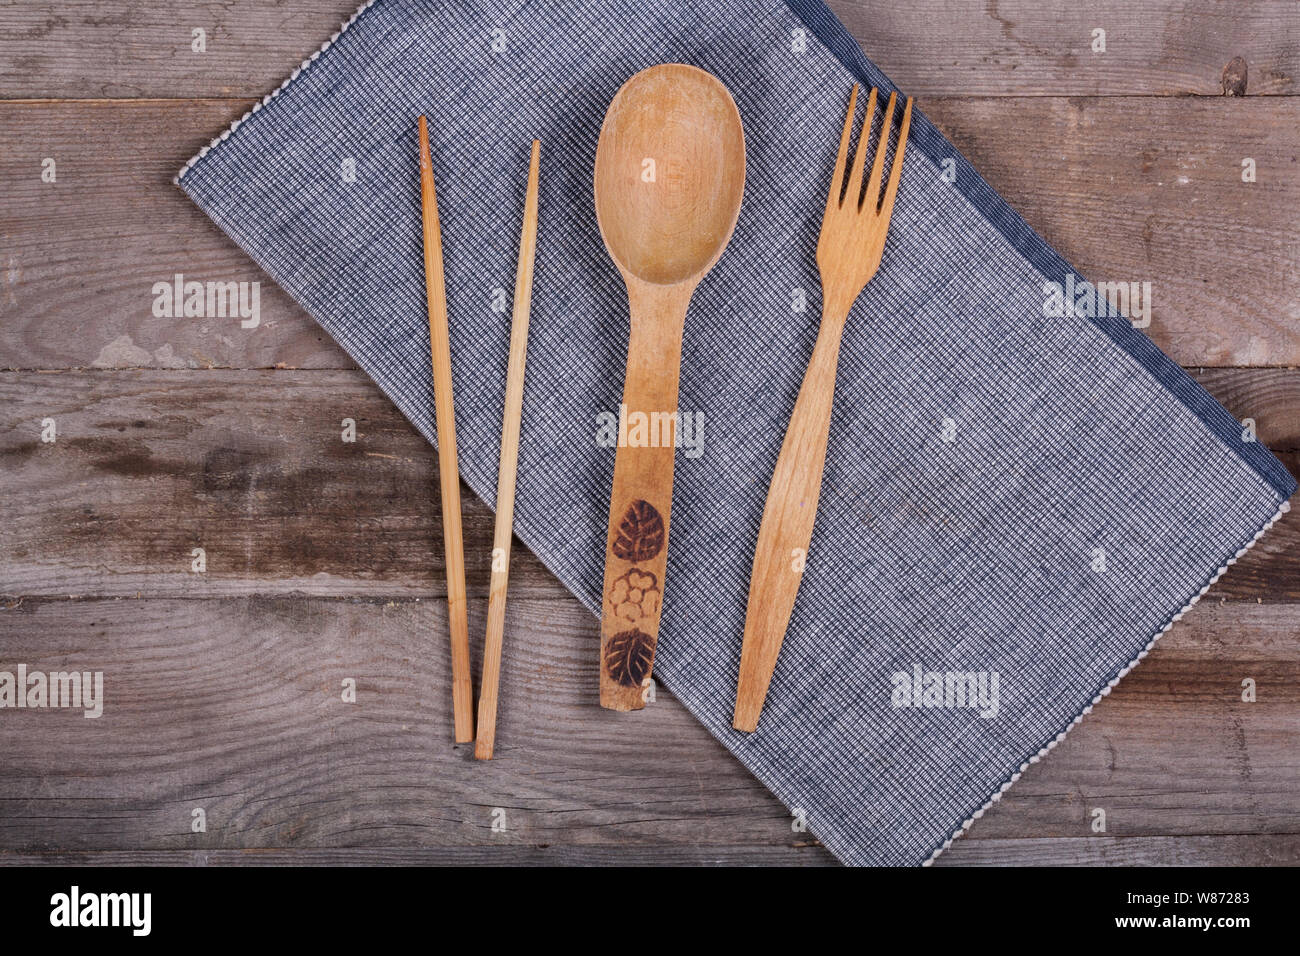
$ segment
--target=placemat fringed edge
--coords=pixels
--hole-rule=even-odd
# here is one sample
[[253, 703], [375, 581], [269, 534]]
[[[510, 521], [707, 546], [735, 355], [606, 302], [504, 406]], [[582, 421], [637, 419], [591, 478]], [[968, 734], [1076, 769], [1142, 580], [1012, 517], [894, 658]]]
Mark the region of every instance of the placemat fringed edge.
[[1093, 708], [1119, 684], [1122, 678], [1132, 671], [1153, 648], [1159, 639], [1190, 611], [1228, 569], [1247, 553], [1273, 526], [1280, 518], [1291, 510], [1289, 501], [1284, 500], [1272, 518], [1242, 547], [1220, 567], [1200, 591], [1156, 633], [1139, 653], [1109, 681], [1085, 708], [1059, 733], [1007, 779], [975, 813], [923, 862], [922, 866], [928, 867], [940, 856], [1000, 799], [1031, 765], [1038, 762], [1065, 738], [1071, 729], [1092, 712]]
[[302, 72], [306, 69], [350, 28], [368, 8], [375, 4], [378, 0], [366, 0], [340, 28], [282, 82], [280, 86], [265, 96], [241, 117], [233, 122], [230, 126], [186, 162], [173, 179], [173, 185], [179, 186], [181, 179], [214, 148], [224, 141], [241, 125], [260, 109], [269, 104], [299, 77]]

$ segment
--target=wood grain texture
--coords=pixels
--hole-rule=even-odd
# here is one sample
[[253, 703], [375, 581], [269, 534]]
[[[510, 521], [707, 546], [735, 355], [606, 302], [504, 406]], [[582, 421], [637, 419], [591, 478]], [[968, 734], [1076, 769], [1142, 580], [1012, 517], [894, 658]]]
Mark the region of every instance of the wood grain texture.
[[[1092, 837], [1093, 810], [1106, 811], [1106, 836], [1250, 833], [1297, 833], [1295, 789], [1300, 776], [1300, 752], [1293, 743], [1300, 726], [1300, 647], [1295, 640], [1297, 607], [1218, 603], [1211, 593], [1159, 641], [1152, 653], [1043, 760], [1033, 765], [969, 833], [982, 839], [1034, 837]], [[1255, 679], [1259, 694], [1256, 703], [1242, 703], [1242, 680]]]
[[[188, 368], [272, 366], [354, 368], [356, 363], [171, 182], [183, 163], [249, 107], [249, 102], [206, 100], [196, 102], [0, 103], [0, 196], [0, 235], [0, 368], [135, 367]], [[246, 330], [237, 318], [167, 318], [153, 315], [153, 283], [172, 281], [177, 273], [198, 281], [260, 282], [260, 325]], [[41, 181], [44, 158], [56, 161], [56, 183]]]
[[[1300, 300], [1292, 290], [1275, 296], [1268, 291], [1281, 275], [1295, 275], [1300, 266], [1300, 109], [1300, 99], [1225, 100], [1140, 98], [1017, 100], [926, 99], [919, 104], [988, 182], [1054, 247], [1090, 281], [1151, 282], [1150, 338], [1181, 365], [1300, 365]], [[1255, 160], [1257, 181], [1242, 182], [1243, 158]]]
[[[1085, 4], [1045, 3], [1040, 0], [914, 0], [903, 6], [883, 0], [826, 0], [870, 57], [909, 94], [921, 96], [963, 94], [985, 96], [1089, 95], [1223, 96], [1226, 72], [1239, 76], [1240, 69], [1227, 70], [1235, 59], [1248, 63], [1248, 77], [1228, 86], [1247, 95], [1295, 95], [1300, 68], [1300, 27], [1290, 0], [1229, 4], [1206, 0], [1090, 0]], [[1093, 52], [1094, 29], [1105, 29], [1105, 53]]]
[[[121, 371], [0, 374], [0, 487], [7, 513], [0, 525], [0, 592], [17, 595], [182, 596], [209, 597], [251, 593], [378, 596], [445, 596], [442, 530], [435, 494], [436, 454], [361, 371], [176, 371]], [[1276, 449], [1292, 472], [1300, 472], [1300, 370], [1213, 370], [1203, 373], [1206, 385], [1238, 416], [1258, 418], [1259, 439]], [[1300, 509], [1293, 509], [1215, 586], [1215, 598], [1300, 602]], [[467, 583], [471, 597], [488, 593], [494, 517], [478, 498], [463, 488]], [[511, 595], [553, 594], [558, 586], [536, 558], [521, 548], [511, 570]], [[52, 445], [40, 441], [41, 421], [55, 418], [58, 440]], [[206, 550], [207, 572], [191, 573], [191, 550]], [[343, 418], [357, 422], [357, 442], [341, 441]]]
[[[543, 849], [558, 845], [671, 854], [740, 847], [826, 859], [811, 833], [793, 831], [791, 816], [664, 689], [639, 718], [636, 736], [601, 712], [590, 657], [599, 626], [574, 600], [557, 598], [510, 602], [510, 627], [525, 637], [506, 647], [500, 741], [493, 762], [473, 761], [468, 747], [450, 744], [450, 717], [440, 691], [451, 678], [444, 605], [439, 601], [248, 597], [205, 600], [24, 599], [0, 609], [2, 661], [46, 669], [75, 667], [105, 672], [104, 716], [94, 721], [68, 711], [7, 711], [0, 727], [7, 772], [0, 779], [0, 849], [16, 853], [279, 848], [515, 848], [541, 862]], [[1015, 851], [1018, 841], [1066, 840], [1058, 860], [1080, 858], [1096, 806], [1107, 810], [1105, 841], [1197, 835], [1266, 835], [1300, 833], [1300, 807], [1293, 798], [1300, 760], [1293, 743], [1300, 726], [1300, 652], [1294, 640], [1300, 607], [1231, 604], [1198, 606], [1046, 760], [1036, 764], [952, 851], [1048, 860], [1048, 845]], [[1223, 840], [1180, 844], [1182, 862], [1219, 862]], [[1158, 862], [1169, 849], [1130, 847], [1128, 861]], [[1241, 703], [1240, 679], [1258, 680], [1259, 702]], [[205, 808], [207, 832], [191, 832], [193, 808]], [[1254, 845], [1285, 855], [1295, 851], [1269, 837]], [[345, 678], [356, 680], [356, 704], [340, 699]], [[986, 840], [995, 846], [986, 852], [961, 848]]]
[[[11, 373], [0, 377], [4, 462], [0, 475], [7, 514], [0, 526], [0, 580], [15, 593], [207, 596], [252, 593], [446, 595], [435, 452], [361, 372], [130, 372]], [[464, 518], [470, 586], [482, 594], [490, 565], [491, 512], [468, 491]], [[535, 560], [524, 553], [515, 564], [516, 593], [554, 585]], [[39, 424], [46, 416], [56, 419], [60, 439], [51, 446], [39, 442]], [[207, 573], [190, 573], [192, 547], [207, 549]], [[342, 441], [344, 418], [356, 421], [357, 442]]]
[[[2, 0], [0, 16], [6, 26], [0, 33], [0, 98], [42, 97], [72, 99], [228, 96], [246, 98], [263, 96], [279, 86], [288, 74], [332, 36], [360, 5], [359, 0], [278, 0], [273, 5], [257, 0], [153, 0], [146, 4], [84, 0], [38, 2]], [[206, 53], [193, 52], [194, 29], [204, 30]]]
[[[279, 848], [192, 850], [0, 850], [0, 866], [475, 866], [625, 866], [634, 860], [637, 866], [830, 866], [834, 861], [818, 844], [812, 842], [800, 846], [653, 846], [617, 847], [552, 845], [521, 846]], [[936, 862], [935, 866], [1293, 866], [1300, 862], [1300, 837], [1294, 834], [1246, 835], [1237, 834], [1169, 837], [1094, 837], [960, 840]]]
[[500, 673], [513, 534], [513, 518], [525, 379], [528, 333], [538, 227], [540, 172], [540, 141], [533, 140], [528, 172], [514, 295], [500, 447], [489, 600], [483, 655], [483, 675], [480, 687], [475, 752], [476, 759], [492, 759], [494, 749]]
[[[918, 103], [1021, 214], [1091, 280], [1152, 282], [1153, 306], [1149, 336], [1182, 365], [1260, 366], [1300, 364], [1300, 309], [1291, 277], [1300, 272], [1300, 152], [1293, 131], [1300, 123], [1300, 101], [1291, 98], [1227, 99], [1012, 99], [923, 99]], [[0, 112], [0, 186], [7, 198], [0, 216], [7, 242], [0, 256], [0, 368], [133, 367], [355, 367], [341, 349], [170, 183], [178, 167], [248, 105], [202, 101], [129, 103], [2, 103]], [[156, 318], [152, 313], [151, 285], [179, 273], [203, 280], [262, 281], [261, 326], [247, 331], [236, 321]], [[59, 182], [42, 183], [39, 164], [46, 155], [58, 159]], [[1240, 182], [1242, 157], [1256, 159], [1258, 182]]]
[[[917, 0], [904, 6], [885, 0], [828, 0], [828, 4], [877, 64], [913, 95], [1223, 95], [1225, 68], [1238, 57], [1248, 64], [1245, 95], [1293, 95], [1300, 72], [1300, 33], [1290, 0], [1258, 0], [1245, 4], [1198, 0], [1094, 0], [1085, 5], [1052, 4], [1033, 0]], [[273, 5], [250, 0], [156, 0], [143, 7], [90, 0], [6, 0], [0, 7], [7, 29], [0, 33], [0, 97], [262, 97], [319, 47], [360, 4], [355, 0], [282, 0]], [[207, 30], [207, 54], [191, 52], [193, 28]], [[1093, 29], [1106, 29], [1106, 53], [1092, 52]], [[789, 44], [782, 32], [772, 42]]]
[[721, 866], [730, 867], [809, 866], [832, 867], [836, 861], [819, 845], [812, 841], [806, 845], [778, 846], [574, 846], [547, 844], [529, 846], [368, 847], [306, 848], [265, 847], [228, 850], [58, 850], [0, 851], [0, 866], [331, 866], [383, 866], [428, 867], [461, 866], [532, 867]]
[[1300, 834], [1239, 835], [1233, 834], [1156, 837], [1113, 837], [1104, 835], [1047, 839], [1011, 839], [961, 840], [935, 862], [936, 866], [1214, 866], [1220, 867], [1300, 866]]
[[454, 740], [459, 743], [473, 742], [474, 736], [474, 702], [469, 670], [469, 649], [464, 552], [449, 328], [444, 280], [441, 231], [426, 119], [421, 115], [418, 119], [419, 167], [429, 336], [436, 411], [436, 428], [439, 447], [438, 466], [444, 549], [444, 560], [453, 679]]
[[[0, 776], [0, 845], [8, 849], [99, 849], [339, 846], [727, 845], [788, 846], [811, 839], [791, 830], [791, 817], [667, 691], [641, 716], [635, 737], [598, 706], [598, 681], [591, 662], [599, 638], [597, 621], [557, 588], [551, 600], [513, 599], [507, 609], [507, 625], [520, 639], [507, 645], [495, 759], [475, 762], [470, 746], [452, 744], [445, 603], [441, 601], [245, 597], [209, 600], [24, 600], [0, 611], [1, 659], [41, 668], [83, 666], [105, 672], [105, 714], [95, 721], [67, 711], [5, 711], [0, 730], [6, 772]], [[192, 808], [204, 807], [209, 830], [191, 833]], [[342, 681], [356, 680], [356, 704], [342, 702]], [[482, 600], [473, 604], [476, 629], [482, 625]]]
[[1293, 368], [1243, 370], [1231, 368], [1191, 368], [1186, 371], [1239, 420], [1250, 418], [1255, 421], [1260, 440], [1277, 452], [1300, 451], [1300, 371]]

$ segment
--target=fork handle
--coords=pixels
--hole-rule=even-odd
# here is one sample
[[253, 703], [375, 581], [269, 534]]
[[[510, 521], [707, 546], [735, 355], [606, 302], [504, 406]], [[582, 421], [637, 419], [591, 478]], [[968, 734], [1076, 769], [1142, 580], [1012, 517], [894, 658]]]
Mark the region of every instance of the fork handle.
[[825, 460], [833, 401], [839, 348], [844, 322], [842, 315], [825, 316], [790, 420], [768, 492], [753, 562], [733, 721], [736, 730], [755, 732], [796, 597], [813, 531]]

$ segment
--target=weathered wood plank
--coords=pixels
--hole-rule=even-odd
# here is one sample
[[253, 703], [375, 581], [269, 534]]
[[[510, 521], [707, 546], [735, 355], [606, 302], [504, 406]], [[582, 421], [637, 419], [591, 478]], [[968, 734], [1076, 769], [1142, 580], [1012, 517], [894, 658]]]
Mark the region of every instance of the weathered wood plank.
[[[275, 89], [300, 62], [318, 49], [360, 5], [359, 0], [281, 0], [273, 5], [255, 0], [200, 0], [194, 4], [169, 0], [144, 4], [82, 0], [40, 2], [4, 0], [0, 9], [5, 28], [0, 34], [0, 96], [7, 98], [114, 98], [196, 96], [260, 97]], [[195, 29], [203, 29], [206, 52], [194, 52]]]
[[[496, 756], [491, 762], [473, 761], [472, 746], [452, 744], [445, 606], [443, 602], [286, 599], [24, 601], [0, 612], [2, 661], [50, 671], [70, 666], [104, 672], [104, 716], [92, 720], [70, 711], [5, 710], [0, 732], [6, 770], [0, 777], [0, 847], [25, 850], [302, 846], [613, 845], [617, 844], [791, 846], [809, 842], [808, 834], [792, 832], [790, 816], [666, 690], [637, 719], [637, 734], [599, 708], [591, 659], [598, 642], [598, 623], [573, 601], [512, 599], [508, 614]], [[207, 833], [191, 833], [192, 810], [206, 812]], [[356, 704], [341, 700], [343, 680], [356, 680]], [[471, 624], [482, 635], [483, 608], [476, 603]]]
[[[0, 526], [0, 591], [14, 595], [195, 596], [298, 592], [317, 595], [434, 596], [445, 593], [434, 452], [360, 371], [214, 371], [202, 372], [139, 371], [0, 374], [0, 490], [7, 507]], [[1233, 412], [1257, 416], [1260, 439], [1278, 448], [1296, 444], [1300, 405], [1300, 372], [1293, 370], [1222, 370], [1209, 375], [1208, 382], [1229, 397]], [[1215, 587], [1215, 598], [1300, 601], [1300, 508], [1289, 514]], [[490, 510], [467, 490], [464, 495], [466, 556], [471, 594], [487, 593], [493, 526]], [[511, 594], [554, 595], [559, 587], [536, 559], [520, 547], [512, 571]], [[54, 418], [58, 439], [51, 445], [40, 441], [42, 421]], [[341, 422], [350, 417], [357, 422], [357, 442], [341, 441]], [[206, 551], [206, 572], [191, 572], [193, 548]], [[1300, 456], [1288, 451], [1283, 457], [1292, 468], [1300, 468]]]
[[959, 841], [935, 862], [938, 866], [1300, 866], [1300, 834], [1233, 835], [1119, 838], [1102, 836], [1043, 839], [995, 839]]
[[0, 866], [121, 866], [144, 867], [171, 866], [330, 866], [440, 867], [444, 866], [545, 867], [568, 866], [598, 867], [763, 866], [834, 866], [836, 861], [820, 845], [790, 846], [631, 846], [579, 846], [557, 845], [519, 846], [272, 848], [219, 850], [0, 851]]
[[1191, 368], [1188, 373], [1195, 379], [1238, 419], [1255, 421], [1258, 437], [1272, 449], [1280, 452], [1300, 450], [1300, 373], [1295, 369], [1258, 369], [1247, 371], [1228, 368]]
[[[0, 866], [602, 866], [831, 866], [832, 859], [820, 846], [709, 847], [628, 845], [620, 847], [550, 845], [536, 846], [261, 848], [246, 850], [102, 850], [0, 851]], [[1167, 837], [1096, 837], [960, 840], [936, 862], [936, 866], [1249, 866], [1300, 864], [1300, 837], [1294, 834], [1230, 835]]]
[[[1177, 836], [1187, 834], [1300, 833], [1296, 787], [1300, 780], [1300, 751], [1294, 744], [1300, 729], [1300, 648], [1295, 639], [1300, 620], [1300, 607], [1217, 603], [1209, 596], [1158, 642], [1154, 651], [1045, 758], [1032, 766], [998, 803], [973, 826], [968, 838]], [[1098, 807], [1106, 812], [1106, 834], [1094, 834], [1091, 829]], [[1242, 702], [1244, 679], [1255, 680], [1257, 702]]]
[[[1226, 87], [1242, 90], [1239, 68], [1226, 69], [1238, 57], [1246, 62], [1245, 94], [1294, 94], [1300, 69], [1300, 24], [1289, 0], [1258, 0], [1249, 4], [1227, 4], [1206, 0], [1095, 0], [1086, 5], [1020, 0], [1000, 0], [979, 4], [963, 0], [919, 0], [905, 5], [881, 0], [827, 0], [868, 54], [896, 81], [916, 95], [967, 93], [978, 95], [1221, 95]], [[358, 5], [357, 0], [282, 0], [274, 6], [249, 0], [151, 3], [145, 8], [87, 0], [9, 0], [0, 7], [7, 28], [0, 35], [0, 97], [74, 97], [263, 96], [336, 30]], [[192, 53], [192, 29], [206, 30], [207, 53]], [[1106, 30], [1106, 52], [1093, 53], [1093, 29]], [[774, 36], [773, 43], [789, 43], [789, 37]]]
[[[1300, 101], [1294, 98], [1249, 101], [1111, 98], [1058, 100], [926, 99], [920, 105], [977, 169], [1043, 237], [1091, 281], [1151, 282], [1152, 306], [1147, 334], [1181, 365], [1300, 365], [1300, 298], [1281, 288], [1300, 268]], [[1243, 159], [1254, 159], [1256, 182], [1242, 182]]]
[[[325, 332], [171, 183], [182, 163], [248, 108], [243, 102], [208, 100], [191, 103], [0, 104], [0, 190], [6, 198], [0, 214], [5, 240], [0, 263], [0, 367], [155, 367], [270, 366], [351, 368], [356, 366]], [[202, 281], [260, 282], [260, 326], [245, 330], [238, 318], [180, 319], [153, 316], [153, 285], [179, 274]], [[55, 160], [56, 183], [42, 182], [42, 160]]]
[[[1099, 100], [924, 99], [921, 105], [1021, 213], [1089, 277], [1096, 280], [1151, 281], [1153, 305], [1149, 335], [1176, 360], [1189, 365], [1300, 365], [1300, 307], [1290, 279], [1300, 268], [1300, 173], [1294, 130], [1300, 123], [1300, 100], [1290, 98], [1227, 101], [1114, 98]], [[224, 101], [119, 103], [0, 103], [0, 184], [6, 240], [0, 294], [0, 368], [135, 367], [354, 367], [328, 336], [170, 183], [180, 165], [245, 106]], [[178, 273], [203, 280], [262, 281], [261, 326], [244, 330], [237, 319], [168, 319], [153, 316], [151, 286]], [[1256, 159], [1258, 182], [1241, 183], [1241, 158]], [[58, 182], [41, 182], [41, 160], [56, 158]]]
[[[259, 847], [697, 847], [799, 848], [810, 855], [811, 834], [792, 832], [788, 813], [663, 689], [628, 736], [626, 720], [601, 711], [589, 661], [599, 627], [575, 602], [522, 600], [510, 605], [498, 756], [488, 765], [451, 743], [444, 606], [439, 601], [374, 601], [284, 597], [199, 600], [26, 600], [0, 611], [0, 662], [48, 671], [72, 668], [104, 671], [104, 713], [95, 721], [69, 711], [7, 710], [1, 723], [0, 849], [21, 852], [120, 850], [205, 850]], [[1300, 833], [1300, 756], [1293, 744], [1300, 727], [1300, 606], [1210, 605], [1199, 606], [1058, 748], [1037, 765], [960, 842], [1064, 839], [1063, 860], [1075, 859], [1096, 807], [1107, 809], [1108, 837]], [[1258, 679], [1259, 702], [1241, 703], [1240, 679]], [[343, 679], [356, 679], [357, 703], [340, 700]], [[190, 832], [193, 808], [206, 811], [207, 832]], [[504, 808], [506, 831], [491, 829], [496, 807]], [[475, 606], [474, 629], [481, 633], [482, 607]]]
[[[1237, 95], [1277, 94], [1294, 95], [1300, 70], [1300, 20], [1293, 5], [1281, 0], [1243, 4], [1216, 3], [1211, 0], [1091, 0], [1087, 4], [1045, 3], [1040, 0], [921, 0], [899, 5], [884, 0], [826, 0], [867, 53], [896, 82], [915, 96], [962, 94], [988, 96], [1081, 95], [1221, 96], [1229, 87]], [[1094, 29], [1105, 30], [1105, 53], [1093, 52]], [[1246, 61], [1245, 77], [1236, 60]]]
[[[212, 595], [255, 593], [445, 595], [435, 452], [362, 372], [149, 372], [14, 374], [0, 376], [3, 465], [0, 482], [9, 514], [0, 527], [0, 580], [9, 594]], [[494, 522], [490, 510], [466, 488], [462, 491], [468, 578], [473, 593], [486, 593]], [[536, 559], [521, 546], [513, 563], [511, 596], [537, 588], [554, 595], [557, 586]], [[39, 440], [40, 422], [53, 417], [59, 435], [53, 445]], [[193, 548], [206, 551], [206, 572], [192, 573]], [[356, 443], [342, 441], [343, 419], [356, 421]]]

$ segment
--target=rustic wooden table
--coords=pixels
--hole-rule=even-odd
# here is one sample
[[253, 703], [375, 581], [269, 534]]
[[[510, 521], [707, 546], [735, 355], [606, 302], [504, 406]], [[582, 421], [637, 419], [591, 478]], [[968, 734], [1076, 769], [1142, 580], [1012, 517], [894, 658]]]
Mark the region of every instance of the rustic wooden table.
[[[263, 280], [254, 264], [170, 184], [179, 166], [334, 32], [357, 0], [7, 1], [0, 3], [0, 589], [0, 667], [103, 670], [108, 704], [99, 721], [68, 712], [0, 711], [0, 862], [699, 862], [829, 864], [833, 859], [664, 689], [631, 738], [595, 704], [592, 659], [598, 625], [528, 553], [516, 549], [497, 760], [483, 765], [450, 744], [444, 589], [434, 454], [339, 348], [269, 280], [262, 285], [261, 324], [154, 317], [151, 285], [180, 273], [203, 280]], [[1152, 337], [1298, 471], [1300, 467], [1300, 99], [1300, 7], [1293, 1], [1150, 0], [831, 2], [867, 50], [1040, 232], [1089, 277], [1153, 282]], [[939, 863], [1272, 863], [1300, 861], [1300, 509], [1293, 510], [1129, 677]], [[492, 530], [489, 509], [465, 492], [472, 634], [482, 634]], [[356, 420], [357, 442], [340, 441], [342, 419]], [[206, 572], [192, 572], [192, 549], [205, 549]], [[1242, 702], [1244, 679], [1257, 682], [1257, 702]], [[195, 29], [203, 29], [207, 52], [191, 51]]]

